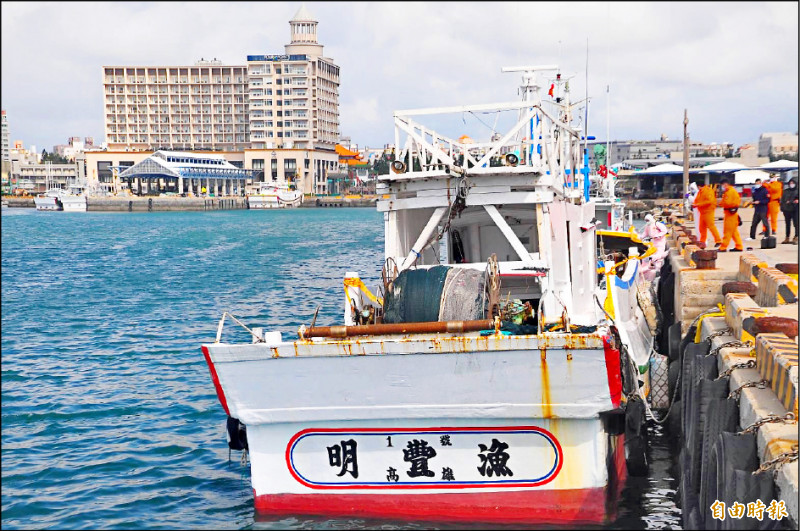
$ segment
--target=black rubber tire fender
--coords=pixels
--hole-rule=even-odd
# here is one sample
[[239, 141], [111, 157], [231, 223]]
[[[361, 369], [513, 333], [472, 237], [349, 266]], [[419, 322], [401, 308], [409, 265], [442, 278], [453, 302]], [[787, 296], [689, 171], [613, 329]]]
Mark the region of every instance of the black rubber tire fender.
[[629, 400], [626, 406], [625, 425], [625, 446], [626, 464], [629, 475], [636, 477], [647, 476], [649, 465], [647, 451], [648, 445], [645, 406], [644, 402], [638, 398], [634, 398]]
[[736, 400], [723, 397], [711, 399], [707, 407], [702, 444], [700, 482], [699, 494], [701, 507], [706, 507], [711, 505], [717, 496], [716, 471], [715, 466], [712, 462], [713, 448], [722, 432], [736, 432], [739, 424], [739, 408]]
[[700, 455], [702, 451], [702, 439], [704, 426], [706, 418], [705, 413], [711, 397], [720, 398], [728, 394], [727, 381], [721, 380], [716, 382], [712, 381], [717, 372], [716, 367], [716, 357], [704, 357], [697, 360], [694, 365], [697, 382], [691, 390], [693, 405], [689, 412], [689, 422], [686, 429], [686, 442], [690, 463], [691, 472], [690, 485], [695, 493], [699, 492], [700, 468]]
[[680, 373], [681, 368], [679, 360], [674, 360], [669, 363], [668, 374], [668, 391], [670, 399], [673, 400], [674, 395], [674, 401], [680, 400], [680, 389], [678, 389], [678, 393], [675, 395], [675, 388], [678, 381], [678, 377]]
[[687, 517], [684, 522], [684, 529], [694, 529], [696, 530], [703, 529], [702, 522], [702, 513], [698, 504], [694, 504], [690, 509]]
[[681, 338], [680, 344], [679, 355], [681, 359], [685, 353], [685, 350], [689, 344], [693, 344], [695, 337], [697, 329], [697, 325], [691, 325], [686, 334]]
[[675, 439], [680, 440], [681, 434], [681, 399], [679, 398], [675, 400], [675, 401], [669, 414], [667, 425], [669, 435]]
[[[764, 489], [763, 480], [752, 482], [746, 480], [747, 476], [753, 477], [752, 472], [756, 470], [759, 464], [756, 433], [741, 434], [722, 432], [714, 449], [716, 456], [718, 494], [717, 499], [725, 503], [728, 509], [734, 502], [747, 503], [737, 497], [742, 493], [749, 492], [755, 485], [756, 491]], [[776, 523], [765, 517], [762, 522], [748, 518], [750, 527], [740, 527], [740, 523], [747, 519], [736, 520], [727, 515], [726, 519], [722, 522], [717, 521], [719, 529], [769, 529], [765, 525]], [[773, 482], [771, 474], [760, 474], [769, 478], [768, 484]], [[770, 493], [767, 499], [771, 499], [772, 491]], [[710, 508], [705, 508], [705, 511], [711, 512]]]
[[[771, 472], [767, 471], [755, 474], [750, 471], [734, 470], [732, 485], [725, 485], [726, 498], [744, 505], [761, 500], [768, 505], [775, 496], [774, 480]], [[753, 517], [748, 518], [745, 511], [744, 517], [740, 519], [726, 518], [723, 528], [733, 530], [775, 530], [783, 528], [782, 522], [769, 519], [765, 513], [762, 522]]]
[[[711, 362], [705, 361], [707, 358], [703, 353], [695, 356], [688, 356], [689, 362], [686, 378], [683, 383], [681, 392], [684, 400], [684, 412], [682, 430], [687, 443], [691, 442], [692, 433], [693, 427], [696, 423], [696, 411], [697, 407], [700, 381], [705, 377], [706, 370], [702, 370]], [[686, 351], [692, 354], [694, 350], [700, 352], [699, 349], [690, 349]], [[690, 444], [688, 448], [693, 448]]]
[[682, 337], [681, 336], [681, 330], [682, 326], [681, 322], [676, 322], [668, 328], [668, 335], [667, 339], [668, 343], [668, 351], [669, 359], [673, 361], [679, 359], [680, 355], [680, 349]]

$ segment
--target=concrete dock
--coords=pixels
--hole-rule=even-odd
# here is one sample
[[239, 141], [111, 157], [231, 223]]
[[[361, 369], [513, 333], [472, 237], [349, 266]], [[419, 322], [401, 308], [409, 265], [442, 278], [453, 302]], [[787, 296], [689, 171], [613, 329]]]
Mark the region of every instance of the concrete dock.
[[[94, 212], [124, 212], [167, 211], [199, 211], [248, 209], [248, 197], [189, 197], [167, 196], [113, 196], [111, 197], [87, 197], [87, 211]], [[378, 198], [374, 196], [307, 196], [299, 206], [301, 208], [374, 207]], [[10, 197], [3, 197], [9, 208], [35, 208], [34, 199], [30, 197]]]
[[[760, 236], [754, 241], [744, 241], [747, 250], [742, 253], [703, 251], [688, 238], [694, 224], [673, 213], [666, 222], [671, 225], [669, 269], [674, 276], [669, 285], [674, 291], [673, 323], [680, 323], [680, 335], [685, 345], [671, 363], [678, 362], [682, 376], [690, 375], [689, 388], [704, 389], [702, 396], [695, 390], [693, 403], [687, 405], [691, 392], [681, 397], [684, 417], [681, 421], [681, 469], [684, 476], [681, 480], [684, 528], [708, 528], [709, 521], [728, 529], [761, 528], [774, 522], [765, 514], [762, 520], [746, 519], [715, 522], [711, 504], [718, 502], [731, 504], [738, 500], [723, 499], [722, 492], [726, 485], [718, 484], [717, 497], [708, 494], [707, 481], [723, 482], [708, 465], [709, 455], [720, 448], [723, 432], [755, 434], [756, 469], [751, 470], [742, 463], [721, 463], [716, 468], [746, 469], [739, 478], [760, 478], [760, 485], [773, 481], [773, 499], [784, 502], [788, 515], [779, 528], [798, 529], [798, 406], [797, 279], [798, 245], [779, 244], [773, 249], [760, 249]], [[719, 419], [709, 419], [724, 407], [733, 407], [732, 399], [738, 404], [738, 421], [734, 430], [719, 429]], [[744, 238], [749, 234], [752, 209], [739, 209], [743, 222], [740, 231]], [[707, 359], [714, 357], [717, 363], [710, 374], [702, 374], [708, 367]], [[710, 388], [726, 378], [727, 386], [712, 393]], [[784, 239], [782, 214], [779, 220], [778, 243]], [[686, 338], [687, 333], [698, 328], [696, 337]], [[705, 500], [705, 507], [698, 504], [696, 499]], [[769, 507], [771, 499], [762, 502]]]

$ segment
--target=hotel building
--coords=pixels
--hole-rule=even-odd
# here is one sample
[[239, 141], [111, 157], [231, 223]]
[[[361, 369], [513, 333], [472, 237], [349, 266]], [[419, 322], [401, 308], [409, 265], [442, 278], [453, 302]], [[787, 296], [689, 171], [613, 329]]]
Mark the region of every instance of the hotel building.
[[248, 55], [246, 65], [224, 65], [218, 60], [202, 60], [191, 66], [103, 66], [105, 135], [109, 150], [155, 150], [160, 148], [176, 150], [239, 151], [246, 149], [333, 149], [339, 137], [338, 107], [339, 67], [330, 59], [322, 56], [323, 46], [317, 42], [317, 22], [303, 5], [290, 22], [290, 44], [285, 45], [285, 53], [280, 55]]

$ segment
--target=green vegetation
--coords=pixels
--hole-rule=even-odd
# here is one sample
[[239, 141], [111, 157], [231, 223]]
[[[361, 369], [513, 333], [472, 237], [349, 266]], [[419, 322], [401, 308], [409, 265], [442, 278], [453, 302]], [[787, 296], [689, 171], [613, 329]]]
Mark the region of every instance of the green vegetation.
[[56, 153], [48, 153], [46, 149], [43, 149], [41, 155], [41, 161], [42, 163], [50, 161], [54, 164], [68, 164], [71, 162], [67, 158], [60, 155]]

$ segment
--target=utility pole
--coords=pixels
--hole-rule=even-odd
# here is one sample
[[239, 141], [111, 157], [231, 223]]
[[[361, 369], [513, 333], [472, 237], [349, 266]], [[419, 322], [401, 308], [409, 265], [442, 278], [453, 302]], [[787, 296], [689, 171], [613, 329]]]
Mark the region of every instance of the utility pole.
[[[689, 192], [689, 139], [687, 125], [688, 127], [688, 116], [687, 109], [685, 109], [684, 114], [684, 122], [683, 120], [684, 127], [683, 150], [683, 183], [684, 197], [686, 197]], [[691, 210], [691, 207], [686, 207], [684, 202], [685, 215]]]

